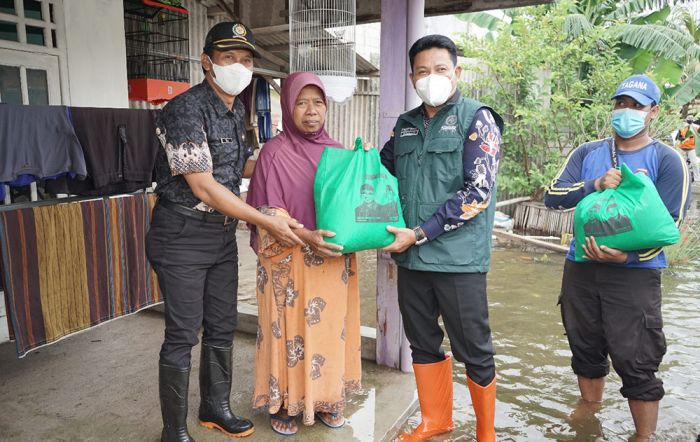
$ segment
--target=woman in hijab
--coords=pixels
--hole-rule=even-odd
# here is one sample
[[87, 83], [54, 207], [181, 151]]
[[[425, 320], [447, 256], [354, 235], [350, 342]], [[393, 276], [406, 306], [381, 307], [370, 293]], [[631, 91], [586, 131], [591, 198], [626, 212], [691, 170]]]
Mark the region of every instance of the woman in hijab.
[[248, 203], [264, 213], [296, 218], [305, 227], [294, 231], [307, 245], [287, 247], [279, 243], [263, 229], [252, 229], [251, 244], [258, 255], [257, 296], [259, 310], [253, 407], [270, 413], [272, 430], [284, 435], [296, 434], [298, 428], [295, 416], [302, 416], [303, 425], [313, 425], [316, 417], [331, 428], [340, 428], [344, 423], [343, 413], [346, 395], [361, 390], [359, 290], [355, 254], [340, 254], [341, 247], [324, 241], [324, 237], [335, 236], [333, 232], [316, 230], [313, 191], [314, 176], [324, 147], [343, 148], [324, 129], [327, 102], [322, 82], [315, 74], [307, 72], [292, 73], [284, 82], [281, 97], [283, 131], [265, 144], [260, 153], [251, 182], [248, 197]]

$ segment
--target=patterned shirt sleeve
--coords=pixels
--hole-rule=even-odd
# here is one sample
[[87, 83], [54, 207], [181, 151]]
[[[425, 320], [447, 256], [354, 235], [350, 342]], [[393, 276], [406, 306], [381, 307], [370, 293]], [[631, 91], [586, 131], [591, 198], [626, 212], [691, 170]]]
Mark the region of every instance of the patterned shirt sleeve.
[[492, 196], [492, 192], [496, 179], [500, 158], [501, 133], [491, 112], [487, 109], [482, 108], [477, 113], [467, 133], [467, 137], [464, 144], [463, 165], [465, 179], [461, 188], [437, 210], [435, 214], [423, 223], [421, 227], [429, 240], [433, 240], [441, 234], [461, 227], [466, 222], [474, 218], [488, 207]]
[[[156, 128], [156, 133], [166, 153], [172, 176], [203, 172], [213, 172], [213, 164], [205, 130], [204, 120], [201, 114], [184, 106], [175, 106], [164, 110]], [[171, 103], [177, 105], [182, 103]]]

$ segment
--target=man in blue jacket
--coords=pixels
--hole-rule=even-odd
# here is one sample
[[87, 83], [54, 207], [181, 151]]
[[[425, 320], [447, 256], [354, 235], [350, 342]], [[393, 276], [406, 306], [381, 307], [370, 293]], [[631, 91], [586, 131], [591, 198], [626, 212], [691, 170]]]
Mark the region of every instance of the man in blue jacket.
[[[565, 264], [560, 300], [562, 318], [572, 353], [572, 367], [577, 376], [583, 403], [594, 404], [602, 401], [605, 378], [609, 371], [608, 355], [622, 382], [621, 394], [627, 399], [636, 429], [635, 440], [647, 440], [656, 430], [659, 401], [664, 396], [663, 382], [655, 376], [666, 349], [661, 312], [661, 270], [667, 266], [664, 252], [659, 248], [647, 250], [623, 251], [597, 245], [594, 237], [588, 237], [583, 247], [589, 261], [575, 262], [573, 241]], [[545, 193], [546, 207], [561, 209], [575, 207], [586, 195], [619, 186], [621, 179], [618, 163], [625, 163], [632, 171], [645, 173], [654, 183], [668, 210], [679, 226], [689, 205], [690, 181], [683, 159], [677, 151], [650, 137], [649, 125], [659, 112], [660, 90], [648, 76], [635, 75], [622, 82], [614, 95], [611, 122], [614, 132], [613, 137], [584, 144], [573, 150]]]

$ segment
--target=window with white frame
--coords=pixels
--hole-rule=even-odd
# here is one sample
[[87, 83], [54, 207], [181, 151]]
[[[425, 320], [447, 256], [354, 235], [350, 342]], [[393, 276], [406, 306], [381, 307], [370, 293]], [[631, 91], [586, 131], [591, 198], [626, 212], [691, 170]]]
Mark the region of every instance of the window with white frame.
[[[62, 13], [62, 0], [0, 0], [0, 104], [23, 105], [54, 105], [61, 104], [59, 65], [59, 58], [65, 55], [64, 44], [57, 40], [57, 30], [63, 30], [57, 24]], [[0, 203], [9, 204], [26, 193], [29, 200], [34, 201], [38, 198], [36, 182], [28, 186], [20, 186], [12, 189], [3, 183], [5, 199]]]
[[0, 0], [0, 40], [16, 42], [22, 44], [41, 46], [52, 48], [56, 48], [56, 28], [54, 8], [54, 4], [47, 1], [29, 0]]
[[57, 21], [60, 4], [55, 0], [0, 0], [0, 103], [13, 104], [34, 104], [39, 105], [60, 104], [59, 67], [59, 57], [65, 52], [57, 47], [61, 46], [57, 39]]

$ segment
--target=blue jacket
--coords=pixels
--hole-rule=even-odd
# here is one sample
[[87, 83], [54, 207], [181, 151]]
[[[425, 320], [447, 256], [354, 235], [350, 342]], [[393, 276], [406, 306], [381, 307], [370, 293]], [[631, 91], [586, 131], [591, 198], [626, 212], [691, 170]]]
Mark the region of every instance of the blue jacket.
[[[660, 142], [655, 140], [643, 148], [632, 152], [617, 151], [618, 161], [625, 164], [634, 172], [644, 171], [654, 183], [660, 196], [674, 220], [680, 226], [690, 203], [690, 189], [691, 183], [685, 162], [679, 152]], [[611, 151], [612, 139], [608, 138], [583, 144], [571, 152], [562, 168], [546, 190], [544, 201], [548, 208], [563, 209], [575, 207], [584, 197], [595, 191], [594, 181], [612, 167]], [[661, 248], [628, 252], [628, 262], [617, 266], [641, 268], [665, 268], [667, 264], [665, 256]], [[573, 239], [567, 259], [574, 261], [575, 240]]]

